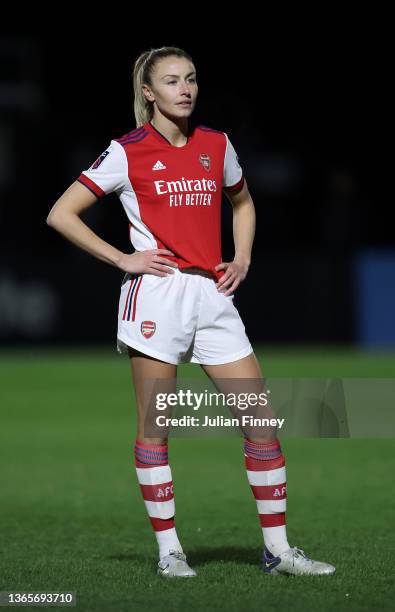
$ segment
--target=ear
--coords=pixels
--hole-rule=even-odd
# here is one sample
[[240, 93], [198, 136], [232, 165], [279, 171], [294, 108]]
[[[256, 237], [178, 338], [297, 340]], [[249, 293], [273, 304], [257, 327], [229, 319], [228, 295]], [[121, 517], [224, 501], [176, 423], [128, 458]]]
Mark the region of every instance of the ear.
[[142, 86], [143, 94], [146, 99], [151, 102], [155, 99], [153, 94], [149, 87], [147, 85], [143, 84]]

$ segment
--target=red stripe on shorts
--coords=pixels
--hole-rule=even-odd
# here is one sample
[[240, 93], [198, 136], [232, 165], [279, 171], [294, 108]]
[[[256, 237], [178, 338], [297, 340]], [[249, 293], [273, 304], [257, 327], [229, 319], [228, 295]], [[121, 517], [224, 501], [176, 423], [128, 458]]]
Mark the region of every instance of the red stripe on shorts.
[[124, 321], [125, 319], [128, 306], [129, 298], [132, 287], [135, 283], [137, 279], [136, 277], [135, 279], [131, 280], [126, 300], [124, 311], [122, 318]]
[[137, 297], [139, 290], [143, 277], [143, 275], [141, 275], [137, 285], [136, 289], [134, 293], [133, 299], [133, 303], [132, 320], [133, 321], [135, 320], [136, 306], [137, 301]]

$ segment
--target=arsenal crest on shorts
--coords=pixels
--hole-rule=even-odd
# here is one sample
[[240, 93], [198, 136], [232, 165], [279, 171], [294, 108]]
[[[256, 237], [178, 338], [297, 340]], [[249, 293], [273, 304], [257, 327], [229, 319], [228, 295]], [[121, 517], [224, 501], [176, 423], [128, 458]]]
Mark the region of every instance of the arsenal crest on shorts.
[[203, 153], [199, 155], [199, 160], [203, 167], [208, 171], [210, 171], [211, 163], [211, 161], [209, 155]]
[[148, 339], [149, 338], [155, 333], [156, 328], [156, 324], [152, 321], [146, 320], [141, 323], [141, 332], [144, 337]]

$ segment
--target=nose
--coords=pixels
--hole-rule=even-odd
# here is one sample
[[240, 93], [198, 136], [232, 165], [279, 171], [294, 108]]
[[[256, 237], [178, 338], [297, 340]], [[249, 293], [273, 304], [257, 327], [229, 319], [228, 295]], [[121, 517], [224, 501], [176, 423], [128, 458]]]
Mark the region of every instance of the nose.
[[186, 97], [191, 97], [191, 93], [187, 84], [183, 84], [181, 87], [181, 94], [185, 94], [188, 96]]

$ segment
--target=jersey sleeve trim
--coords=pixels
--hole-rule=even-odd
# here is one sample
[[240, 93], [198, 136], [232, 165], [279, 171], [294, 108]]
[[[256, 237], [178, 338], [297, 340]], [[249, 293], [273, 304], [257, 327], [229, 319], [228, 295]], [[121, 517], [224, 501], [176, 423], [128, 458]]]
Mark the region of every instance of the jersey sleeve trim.
[[240, 180], [235, 184], [232, 186], [224, 186], [223, 189], [224, 190], [228, 193], [233, 193], [240, 190], [244, 185], [245, 179], [243, 175]]
[[223, 179], [222, 188], [227, 193], [231, 194], [241, 189], [244, 184], [244, 180], [243, 171], [239, 163], [237, 154], [226, 132], [223, 132], [226, 142], [224, 158]]
[[105, 196], [106, 195], [104, 191], [89, 178], [83, 173], [81, 173], [81, 174], [76, 180], [81, 183], [93, 192], [96, 196], [100, 198]]

